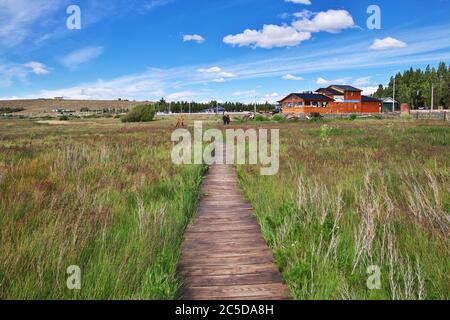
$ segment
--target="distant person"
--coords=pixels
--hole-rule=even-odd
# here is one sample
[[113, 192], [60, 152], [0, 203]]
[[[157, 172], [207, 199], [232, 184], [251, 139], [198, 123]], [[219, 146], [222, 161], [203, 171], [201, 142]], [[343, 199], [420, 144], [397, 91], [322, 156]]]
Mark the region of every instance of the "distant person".
[[184, 117], [181, 113], [178, 117], [176, 127], [179, 128], [177, 127], [182, 127], [186, 126], [184, 124]]
[[225, 126], [230, 125], [231, 121], [230, 115], [226, 112], [224, 112], [223, 117], [223, 121]]

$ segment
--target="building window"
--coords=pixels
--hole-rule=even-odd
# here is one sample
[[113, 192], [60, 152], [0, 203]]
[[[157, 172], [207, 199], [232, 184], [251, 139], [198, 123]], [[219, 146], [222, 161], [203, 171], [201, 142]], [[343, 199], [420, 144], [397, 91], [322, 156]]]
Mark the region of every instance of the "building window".
[[327, 108], [327, 104], [328, 106], [327, 102], [323, 102], [322, 104], [323, 108]]
[[295, 102], [294, 105], [295, 108], [301, 108], [302, 106], [302, 102]]
[[311, 101], [310, 106], [315, 108], [319, 107], [319, 102], [317, 101]]
[[286, 103], [285, 104], [285, 108], [292, 108], [292, 102], [288, 102]]

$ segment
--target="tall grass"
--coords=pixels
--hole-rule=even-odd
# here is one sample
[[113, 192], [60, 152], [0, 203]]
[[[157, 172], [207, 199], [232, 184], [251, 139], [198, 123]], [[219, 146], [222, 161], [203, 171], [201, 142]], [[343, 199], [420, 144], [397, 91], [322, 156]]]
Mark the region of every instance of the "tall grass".
[[[0, 299], [176, 299], [181, 282], [176, 272], [183, 232], [194, 211], [203, 170], [201, 166], [175, 167], [170, 160], [170, 130], [155, 123], [147, 125], [125, 125], [110, 120], [96, 123], [85, 122], [66, 126], [41, 125], [30, 122], [2, 122], [0, 131]], [[68, 291], [66, 270], [71, 264], [81, 267], [81, 290]]]
[[[260, 176], [257, 168], [243, 166], [238, 169], [243, 188], [254, 207], [264, 235], [275, 254], [277, 263], [295, 298], [300, 299], [450, 299], [450, 284], [448, 274], [450, 270], [450, 150], [446, 141], [450, 141], [450, 128], [445, 125], [396, 121], [392, 122], [332, 122], [325, 128], [319, 124], [287, 125], [281, 131], [281, 163], [279, 175], [272, 177]], [[366, 283], [373, 270], [371, 266], [377, 266], [381, 272], [381, 288], [370, 290]]]

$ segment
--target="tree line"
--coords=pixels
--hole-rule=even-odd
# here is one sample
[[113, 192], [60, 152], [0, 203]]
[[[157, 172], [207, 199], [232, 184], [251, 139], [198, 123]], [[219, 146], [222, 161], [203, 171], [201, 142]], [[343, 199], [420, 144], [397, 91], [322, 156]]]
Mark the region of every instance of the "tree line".
[[[255, 104], [246, 104], [238, 102], [222, 102], [212, 101], [205, 103], [183, 101], [173, 102], [168, 102], [164, 100], [166, 99], [162, 99], [154, 104], [155, 110], [158, 112], [187, 113], [189, 112], [194, 113], [203, 112], [207, 110], [214, 111], [218, 108], [224, 108], [228, 112], [249, 112], [254, 111]], [[268, 102], [264, 103], [257, 103], [256, 106], [257, 111], [260, 112], [273, 111], [276, 106]]]
[[432, 87], [434, 87], [434, 108], [443, 107], [447, 109], [450, 107], [450, 68], [445, 62], [441, 62], [437, 69], [428, 65], [424, 71], [420, 69], [413, 70], [413, 68], [407, 70], [402, 73], [398, 73], [390, 79], [388, 86], [379, 85], [378, 90], [372, 95], [377, 98], [393, 97], [394, 81], [395, 79], [395, 99], [401, 103], [408, 103], [412, 109], [423, 108], [431, 109], [432, 93]]

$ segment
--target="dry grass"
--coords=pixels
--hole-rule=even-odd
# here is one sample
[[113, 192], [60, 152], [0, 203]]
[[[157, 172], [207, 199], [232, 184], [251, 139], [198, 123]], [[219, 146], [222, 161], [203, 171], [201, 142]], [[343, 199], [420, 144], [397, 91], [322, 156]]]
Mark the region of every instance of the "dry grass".
[[[337, 121], [328, 123], [325, 129], [322, 123], [285, 124], [281, 131], [281, 162], [279, 175], [274, 177], [261, 177], [255, 168], [243, 166], [239, 170], [242, 184], [257, 213], [264, 234], [275, 253], [277, 263], [294, 295], [297, 299], [450, 299], [450, 287], [448, 275], [450, 267], [449, 233], [450, 221], [450, 126], [440, 122], [389, 121]], [[374, 265], [381, 269], [381, 290], [369, 290], [366, 285], [368, 267]]]
[[[203, 169], [199, 166], [175, 167], [170, 160], [170, 130], [165, 124], [153, 123], [145, 125], [123, 125], [111, 119], [74, 126], [40, 124], [27, 121], [1, 121], [0, 129], [0, 299], [172, 299], [177, 297], [180, 284], [176, 269], [184, 229], [194, 211]], [[80, 291], [69, 291], [66, 286], [66, 268], [71, 265], [79, 265], [82, 272], [82, 287]]]

